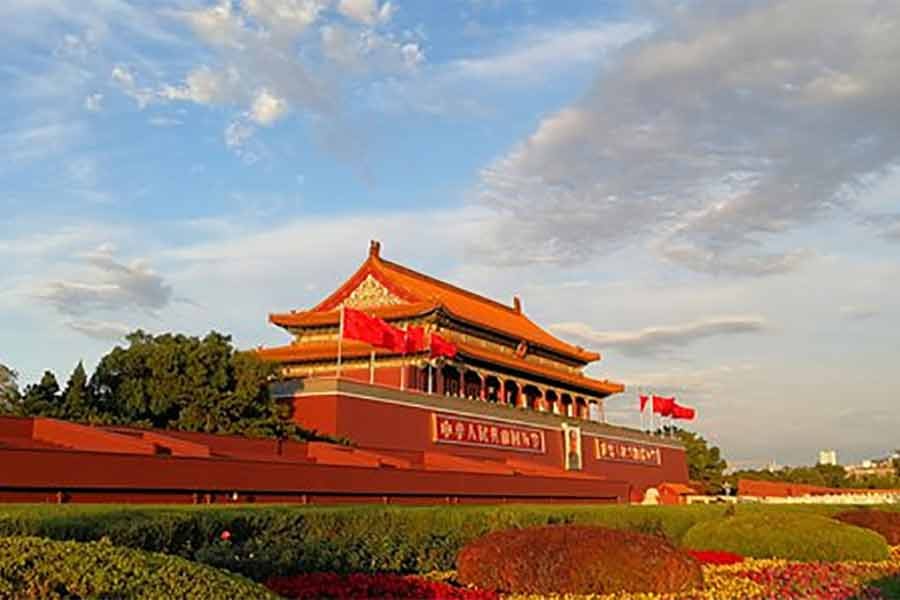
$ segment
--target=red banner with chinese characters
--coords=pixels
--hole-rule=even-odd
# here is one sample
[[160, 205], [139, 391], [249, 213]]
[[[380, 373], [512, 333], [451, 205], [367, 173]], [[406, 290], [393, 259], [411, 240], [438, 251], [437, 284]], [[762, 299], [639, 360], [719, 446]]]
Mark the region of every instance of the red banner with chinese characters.
[[633, 442], [595, 438], [596, 459], [601, 460], [623, 462], [653, 466], [660, 466], [662, 462], [662, 453], [661, 448]]
[[488, 421], [484, 421], [443, 414], [434, 413], [434, 442], [439, 443], [459, 444], [545, 454], [546, 450], [544, 432], [538, 429], [514, 426]]

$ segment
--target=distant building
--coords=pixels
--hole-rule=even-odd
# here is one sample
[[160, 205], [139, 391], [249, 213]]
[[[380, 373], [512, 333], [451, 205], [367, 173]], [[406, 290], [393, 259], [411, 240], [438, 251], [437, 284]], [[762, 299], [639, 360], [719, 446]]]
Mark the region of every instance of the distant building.
[[860, 478], [868, 476], [889, 477], [895, 474], [894, 457], [896, 450], [893, 455], [883, 458], [863, 460], [859, 465], [851, 465], [846, 467], [847, 477], [856, 478]]
[[828, 450], [820, 450], [818, 456], [818, 465], [838, 466], [837, 454], [836, 450], [830, 449]]

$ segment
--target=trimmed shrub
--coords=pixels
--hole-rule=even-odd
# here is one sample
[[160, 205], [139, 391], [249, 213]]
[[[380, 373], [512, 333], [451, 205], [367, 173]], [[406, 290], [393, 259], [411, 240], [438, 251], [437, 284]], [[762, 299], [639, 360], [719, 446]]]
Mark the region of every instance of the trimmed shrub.
[[832, 517], [842, 522], [876, 532], [885, 538], [889, 545], [900, 545], [900, 513], [869, 509], [860, 509], [842, 512]]
[[83, 543], [54, 541], [27, 537], [0, 538], [0, 593], [5, 597], [54, 600], [59, 599], [115, 598], [122, 600], [153, 600], [172, 598], [204, 600], [218, 598], [270, 599], [275, 597], [263, 587], [241, 577], [176, 557], [113, 546], [107, 541]]
[[889, 554], [889, 549], [884, 539], [873, 532], [841, 523], [823, 516], [796, 512], [792, 513], [764, 513], [733, 517], [697, 524], [688, 531], [682, 541], [685, 546], [699, 550], [719, 550], [733, 552], [746, 557], [759, 558], [780, 558], [801, 561], [840, 561], [851, 560], [874, 561], [885, 560]]
[[696, 561], [659, 537], [597, 527], [564, 525], [495, 532], [472, 542], [461, 550], [457, 559], [458, 577], [461, 582], [481, 588], [512, 593], [554, 593], [599, 594], [625, 591], [659, 593], [686, 591], [701, 586], [703, 581], [701, 568]]
[[266, 586], [283, 597], [300, 600], [342, 600], [346, 599], [361, 600], [375, 599], [414, 600], [497, 600], [497, 594], [492, 592], [455, 587], [447, 583], [432, 581], [417, 577], [388, 574], [375, 575], [355, 574], [344, 576], [331, 573], [315, 573], [311, 574], [273, 578], [266, 582]]

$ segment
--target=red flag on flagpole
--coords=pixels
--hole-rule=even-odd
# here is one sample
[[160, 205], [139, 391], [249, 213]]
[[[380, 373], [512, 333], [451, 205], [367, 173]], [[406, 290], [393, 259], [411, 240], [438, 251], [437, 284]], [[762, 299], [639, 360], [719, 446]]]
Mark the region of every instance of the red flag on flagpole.
[[406, 335], [404, 331], [390, 325], [380, 318], [372, 317], [361, 311], [345, 307], [344, 313], [342, 337], [362, 341], [377, 347], [403, 352], [406, 346]]
[[420, 326], [408, 326], [405, 333], [405, 342], [404, 353], [414, 353], [422, 351], [426, 349], [424, 328]]
[[641, 395], [639, 396], [640, 406], [640, 412], [643, 413], [647, 404], [649, 400], [649, 396], [645, 395]]
[[432, 358], [441, 357], [441, 356], [451, 358], [455, 357], [457, 352], [457, 347], [437, 333], [432, 333], [430, 337], [430, 352]]
[[653, 412], [658, 414], [664, 417], [672, 415], [673, 406], [675, 405], [675, 397], [669, 397], [655, 396], [652, 396], [652, 406]]
[[675, 402], [673, 405], [671, 414], [672, 418], [677, 419], [688, 420], [692, 420], [696, 417], [696, 412], [694, 408], [689, 407], [680, 405]]

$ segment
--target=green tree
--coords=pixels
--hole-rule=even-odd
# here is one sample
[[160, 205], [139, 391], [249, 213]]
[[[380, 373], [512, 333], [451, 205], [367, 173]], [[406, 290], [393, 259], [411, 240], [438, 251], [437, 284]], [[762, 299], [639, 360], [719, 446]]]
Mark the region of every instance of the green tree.
[[36, 416], [59, 417], [62, 412], [61, 408], [60, 387], [54, 374], [48, 370], [43, 375], [38, 383], [27, 386], [18, 404], [14, 409], [14, 413], [23, 416]]
[[19, 391], [17, 381], [18, 375], [16, 372], [5, 365], [0, 364], [0, 412], [7, 412], [12, 410], [19, 401]]
[[277, 374], [277, 367], [261, 360], [255, 354], [238, 352], [232, 345], [230, 337], [213, 331], [202, 338], [173, 334], [152, 335], [138, 330], [127, 337], [128, 346], [115, 348], [101, 359], [90, 381], [88, 394], [91, 414], [97, 419], [109, 422], [215, 433], [233, 433], [258, 436], [311, 437], [289, 421], [290, 407], [279, 404], [269, 393], [269, 383]]
[[846, 471], [841, 465], [822, 465], [820, 464], [813, 468], [822, 476], [825, 487], [840, 488], [847, 487], [848, 483]]
[[68, 381], [62, 397], [60, 417], [68, 420], [81, 421], [88, 420], [91, 415], [91, 403], [89, 395], [88, 378], [82, 362], [79, 362], [73, 371]]
[[716, 446], [709, 446], [708, 442], [699, 434], [678, 428], [674, 428], [666, 431], [674, 432], [675, 436], [684, 444], [686, 452], [689, 472], [689, 477], [692, 482], [699, 482], [704, 488], [703, 492], [715, 494], [721, 493], [725, 482], [724, 472], [727, 467], [727, 462], [722, 458], [720, 449]]

